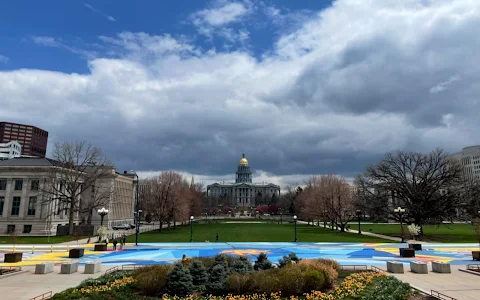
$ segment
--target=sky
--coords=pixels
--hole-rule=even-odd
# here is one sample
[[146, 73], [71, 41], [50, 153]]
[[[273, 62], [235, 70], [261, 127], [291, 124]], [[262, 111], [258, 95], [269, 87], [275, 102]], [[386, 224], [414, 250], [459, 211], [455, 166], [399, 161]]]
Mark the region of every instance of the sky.
[[175, 170], [206, 184], [218, 181], [233, 181], [238, 161], [245, 152], [254, 173], [254, 182], [271, 182], [282, 185], [303, 183], [310, 175], [333, 173], [351, 178], [368, 164], [378, 162], [386, 152], [405, 151], [430, 151], [439, 146], [451, 153], [479, 143], [480, 47], [480, 0], [340, 0], [333, 1], [245, 0], [192, 1], [188, 0], [136, 1], [36, 1], [18, 0], [0, 2], [0, 120], [30, 124], [49, 131], [49, 153], [56, 141], [85, 140], [101, 148], [120, 170], [136, 170], [143, 178], [165, 170]]

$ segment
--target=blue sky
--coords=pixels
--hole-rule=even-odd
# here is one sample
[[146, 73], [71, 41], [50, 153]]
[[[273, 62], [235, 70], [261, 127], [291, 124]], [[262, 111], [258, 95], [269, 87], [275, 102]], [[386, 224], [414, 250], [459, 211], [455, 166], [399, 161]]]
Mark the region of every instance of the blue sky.
[[293, 19], [287, 23], [275, 24], [265, 16], [264, 9], [273, 6], [283, 14], [297, 12], [308, 18], [332, 3], [328, 0], [311, 0], [293, 1], [285, 0], [244, 2], [257, 7], [255, 12], [251, 14], [242, 22], [231, 24], [233, 30], [246, 29], [250, 33], [248, 45], [234, 44], [225, 49], [226, 40], [218, 36], [211, 40], [198, 33], [190, 18], [195, 12], [211, 7], [221, 5], [223, 1], [186, 0], [106, 1], [64, 1], [60, 0], [38, 1], [19, 0], [0, 3], [0, 35], [2, 39], [0, 46], [0, 53], [9, 59], [8, 64], [0, 64], [0, 70], [10, 70], [22, 68], [30, 68], [68, 72], [85, 73], [89, 71], [86, 57], [60, 47], [47, 47], [35, 43], [31, 38], [38, 37], [51, 37], [68, 47], [78, 50], [94, 51], [101, 52], [106, 50], [99, 45], [98, 36], [113, 36], [121, 32], [143, 32], [153, 35], [169, 34], [175, 36], [187, 36], [197, 45], [205, 49], [215, 47], [217, 51], [231, 51], [240, 47], [246, 47], [255, 55], [259, 56], [271, 49], [272, 44], [282, 31], [293, 30], [298, 24]]
[[366, 165], [380, 160], [386, 152], [402, 150], [427, 152], [439, 147], [453, 153], [467, 146], [479, 144], [480, 66], [478, 55], [480, 16], [480, 1], [448, 0], [346, 0], [327, 1], [248, 0], [66, 1], [16, 1], [0, 1], [0, 120], [31, 124], [49, 131], [49, 154], [56, 141], [85, 140], [101, 148], [120, 170], [135, 170], [142, 174], [155, 174], [163, 170], [177, 170], [207, 183], [233, 180], [238, 161], [245, 152], [255, 173], [254, 181], [281, 184], [300, 184], [311, 175], [334, 173], [350, 178], [363, 170]]

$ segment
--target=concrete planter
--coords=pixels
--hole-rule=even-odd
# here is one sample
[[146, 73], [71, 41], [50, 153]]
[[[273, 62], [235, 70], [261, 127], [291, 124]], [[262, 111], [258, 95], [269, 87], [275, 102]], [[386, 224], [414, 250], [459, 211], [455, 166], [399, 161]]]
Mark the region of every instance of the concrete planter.
[[77, 248], [73, 249], [70, 249], [69, 252], [69, 258], [79, 258], [84, 256], [84, 249], [82, 248]]
[[400, 256], [403, 257], [415, 257], [415, 250], [410, 248], [401, 248], [399, 249], [400, 253]]
[[403, 263], [387, 261], [387, 271], [391, 273], [404, 273], [404, 268]]
[[422, 262], [410, 262], [410, 266], [411, 272], [419, 274], [428, 274], [428, 266], [426, 263]]
[[422, 244], [416, 243], [410, 243], [408, 244], [409, 248], [413, 249], [417, 251], [421, 251], [422, 249]]
[[95, 244], [94, 249], [94, 251], [107, 251], [107, 245], [105, 244]]
[[437, 262], [433, 261], [435, 262], [432, 262], [432, 271], [438, 273], [451, 273], [451, 268], [449, 263]]
[[472, 256], [473, 260], [480, 260], [480, 251], [472, 251]]
[[18, 253], [6, 253], [4, 256], [4, 262], [7, 263], [14, 263], [22, 261], [23, 255], [24, 254], [20, 252]]

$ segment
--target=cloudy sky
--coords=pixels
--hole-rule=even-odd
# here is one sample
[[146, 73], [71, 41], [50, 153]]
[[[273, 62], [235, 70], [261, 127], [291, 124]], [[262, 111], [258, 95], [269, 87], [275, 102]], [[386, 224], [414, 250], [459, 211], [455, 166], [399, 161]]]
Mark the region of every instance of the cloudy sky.
[[385, 152], [399, 150], [429, 151], [437, 146], [453, 152], [470, 145], [480, 144], [480, 59], [480, 0], [380, 0], [296, 1], [278, 0], [198, 1], [184, 0], [140, 1], [35, 1], [19, 0], [0, 3], [0, 120], [32, 124], [50, 131], [50, 144], [60, 140], [86, 140], [102, 148], [120, 170], [133, 169], [147, 174], [172, 169], [195, 175], [198, 182], [231, 181], [242, 152], [247, 154], [257, 182], [268, 181], [284, 185], [302, 182], [310, 174], [335, 173], [350, 177], [361, 171], [366, 164], [379, 160]]

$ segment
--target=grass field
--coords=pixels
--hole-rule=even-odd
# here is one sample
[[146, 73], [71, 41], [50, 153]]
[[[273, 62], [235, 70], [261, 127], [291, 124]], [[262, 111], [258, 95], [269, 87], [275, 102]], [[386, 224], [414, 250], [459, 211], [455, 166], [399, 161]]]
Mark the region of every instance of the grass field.
[[[49, 240], [46, 236], [18, 236], [17, 239], [16, 244], [54, 244], [72, 241], [74, 241], [76, 238], [72, 236], [51, 236]], [[11, 238], [8, 236], [0, 236], [0, 245], [3, 244], [11, 244]], [[84, 237], [79, 238], [82, 239], [86, 237]]]
[[[242, 222], [244, 223], [193, 224], [193, 238], [194, 242], [215, 242], [216, 233], [219, 233], [219, 242], [294, 242], [294, 224], [276, 224], [266, 223], [254, 224]], [[297, 226], [297, 238], [299, 242], [370, 242], [374, 243], [390, 242], [392, 241], [349, 233], [334, 232], [317, 227], [299, 224]], [[158, 230], [150, 232], [142, 233], [139, 238], [139, 242], [189, 242], [190, 238], [190, 227], [186, 225], [184, 226], [178, 226], [175, 230], [171, 229], [160, 232]], [[127, 237], [127, 242], [135, 242], [135, 235]]]
[[[471, 243], [478, 242], [473, 226], [468, 224], [448, 224], [446, 225], [424, 225], [423, 228], [425, 237], [424, 240], [426, 241], [448, 243]], [[368, 231], [370, 228], [373, 233], [382, 234], [392, 236], [400, 237], [400, 231], [401, 229], [399, 224], [364, 224], [360, 226], [362, 231]], [[411, 239], [407, 226], [404, 224], [404, 237], [407, 239]], [[358, 225], [351, 223], [351, 229], [356, 230], [358, 229]]]

